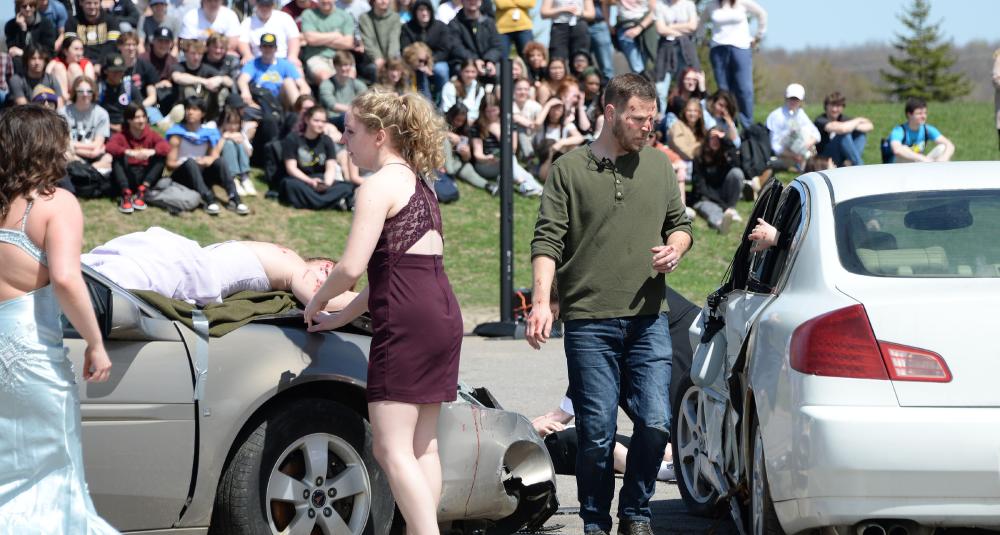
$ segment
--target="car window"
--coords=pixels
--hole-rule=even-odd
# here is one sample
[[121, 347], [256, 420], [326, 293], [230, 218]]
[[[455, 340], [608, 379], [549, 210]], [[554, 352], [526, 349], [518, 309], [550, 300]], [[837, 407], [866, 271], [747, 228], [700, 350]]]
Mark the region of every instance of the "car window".
[[790, 252], [791, 246], [802, 226], [803, 198], [797, 186], [785, 188], [772, 220], [772, 224], [777, 230], [779, 238], [776, 245], [755, 254], [752, 262], [748, 284], [748, 290], [757, 293], [772, 293], [786, 267]]
[[[84, 278], [91, 302], [94, 308], [97, 321], [102, 333], [105, 338], [110, 330], [110, 308], [111, 294], [109, 289], [102, 284], [85, 275]], [[61, 319], [64, 337], [69, 338], [82, 338], [63, 313]]]
[[835, 211], [839, 258], [843, 266], [851, 272], [869, 276], [922, 278], [951, 277], [983, 278], [1000, 277], [1000, 244], [996, 231], [1000, 226], [1000, 190], [899, 193], [861, 198], [841, 203]]
[[746, 289], [749, 278], [750, 267], [753, 255], [749, 252], [752, 244], [746, 239], [755, 225], [758, 218], [771, 221], [784, 187], [780, 181], [772, 178], [762, 189], [748, 219], [747, 224], [741, 236], [741, 240], [733, 259], [727, 271], [723, 288], [723, 293], [728, 293], [729, 291]]

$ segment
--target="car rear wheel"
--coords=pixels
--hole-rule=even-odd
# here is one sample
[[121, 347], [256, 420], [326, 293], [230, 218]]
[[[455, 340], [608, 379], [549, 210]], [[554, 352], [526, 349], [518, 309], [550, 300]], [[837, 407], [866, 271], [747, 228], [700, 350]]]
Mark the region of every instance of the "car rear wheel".
[[692, 514], [710, 517], [719, 516], [722, 511], [717, 504], [718, 492], [712, 485], [706, 474], [714, 467], [709, 463], [706, 453], [705, 416], [700, 387], [695, 386], [689, 376], [685, 376], [680, 382], [677, 392], [682, 393], [674, 404], [672, 419], [672, 446], [675, 474], [682, 498], [687, 508]]
[[392, 521], [394, 505], [387, 480], [371, 454], [371, 427], [360, 415], [338, 403], [322, 399], [303, 399], [284, 405], [270, 412], [246, 438], [233, 457], [220, 481], [213, 514], [212, 532], [224, 534], [253, 534], [290, 533], [314, 535], [353, 534], [386, 535]]
[[759, 425], [754, 422], [753, 455], [751, 470], [751, 498], [750, 525], [752, 535], [785, 535], [778, 521], [770, 493], [766, 475], [762, 437]]

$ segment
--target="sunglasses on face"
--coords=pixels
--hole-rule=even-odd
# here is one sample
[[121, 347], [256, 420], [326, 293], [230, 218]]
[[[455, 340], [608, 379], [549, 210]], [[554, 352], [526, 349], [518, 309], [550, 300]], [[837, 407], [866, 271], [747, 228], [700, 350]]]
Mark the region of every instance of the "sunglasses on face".
[[76, 90], [76, 95], [91, 95], [93, 94], [93, 90], [89, 89], [80, 89]]

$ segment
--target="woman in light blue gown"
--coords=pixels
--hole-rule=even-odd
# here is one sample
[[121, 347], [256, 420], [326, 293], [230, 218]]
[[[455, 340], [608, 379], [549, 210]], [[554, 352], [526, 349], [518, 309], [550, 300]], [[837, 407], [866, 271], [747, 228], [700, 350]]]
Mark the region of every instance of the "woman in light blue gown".
[[107, 381], [111, 367], [84, 282], [79, 261], [82, 243], [83, 215], [74, 195], [54, 186], [65, 171], [69, 133], [65, 120], [53, 111], [32, 105], [13, 108], [0, 115], [0, 312], [0, 534], [68, 534], [94, 535], [118, 532], [97, 515], [86, 487], [81, 448], [81, 423], [76, 379], [62, 341], [61, 310], [87, 342], [83, 376], [88, 381]]

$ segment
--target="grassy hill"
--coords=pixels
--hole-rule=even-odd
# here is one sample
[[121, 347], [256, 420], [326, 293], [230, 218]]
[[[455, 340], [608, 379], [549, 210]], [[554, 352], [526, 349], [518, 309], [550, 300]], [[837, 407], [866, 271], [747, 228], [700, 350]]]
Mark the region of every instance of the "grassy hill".
[[[257, 197], [246, 199], [254, 213], [244, 218], [229, 211], [212, 218], [200, 211], [173, 217], [155, 208], [129, 215], [118, 214], [113, 200], [86, 200], [82, 202], [86, 220], [85, 251], [123, 233], [143, 230], [151, 226], [160, 226], [205, 244], [227, 240], [257, 240], [281, 243], [305, 255], [339, 256], [344, 248], [351, 218], [347, 213], [302, 211], [285, 208], [276, 202]], [[463, 309], [487, 315], [491, 309], [498, 318], [499, 282], [499, 201], [482, 191], [460, 184], [461, 200], [442, 207], [446, 239], [445, 259], [449, 275]], [[993, 106], [983, 103], [953, 103], [930, 105], [930, 121], [957, 145], [955, 160], [975, 160], [998, 159], [997, 139], [993, 121]], [[677, 273], [668, 276], [668, 283], [693, 301], [699, 302], [718, 285], [735, 248], [738, 231], [722, 236], [711, 230], [699, 219], [695, 224], [695, 245]], [[539, 200], [519, 197], [515, 198], [515, 286], [530, 287], [530, 243]], [[878, 142], [892, 127], [904, 120], [901, 104], [849, 104], [846, 114], [867, 116], [875, 122], [876, 128], [865, 151], [866, 162], [879, 163]], [[778, 103], [758, 105], [756, 116], [761, 122]], [[821, 112], [820, 104], [809, 104], [806, 109], [811, 118]], [[743, 202], [738, 208], [744, 215], [749, 211], [750, 203]], [[786, 181], [794, 178], [791, 174], [780, 177]]]

